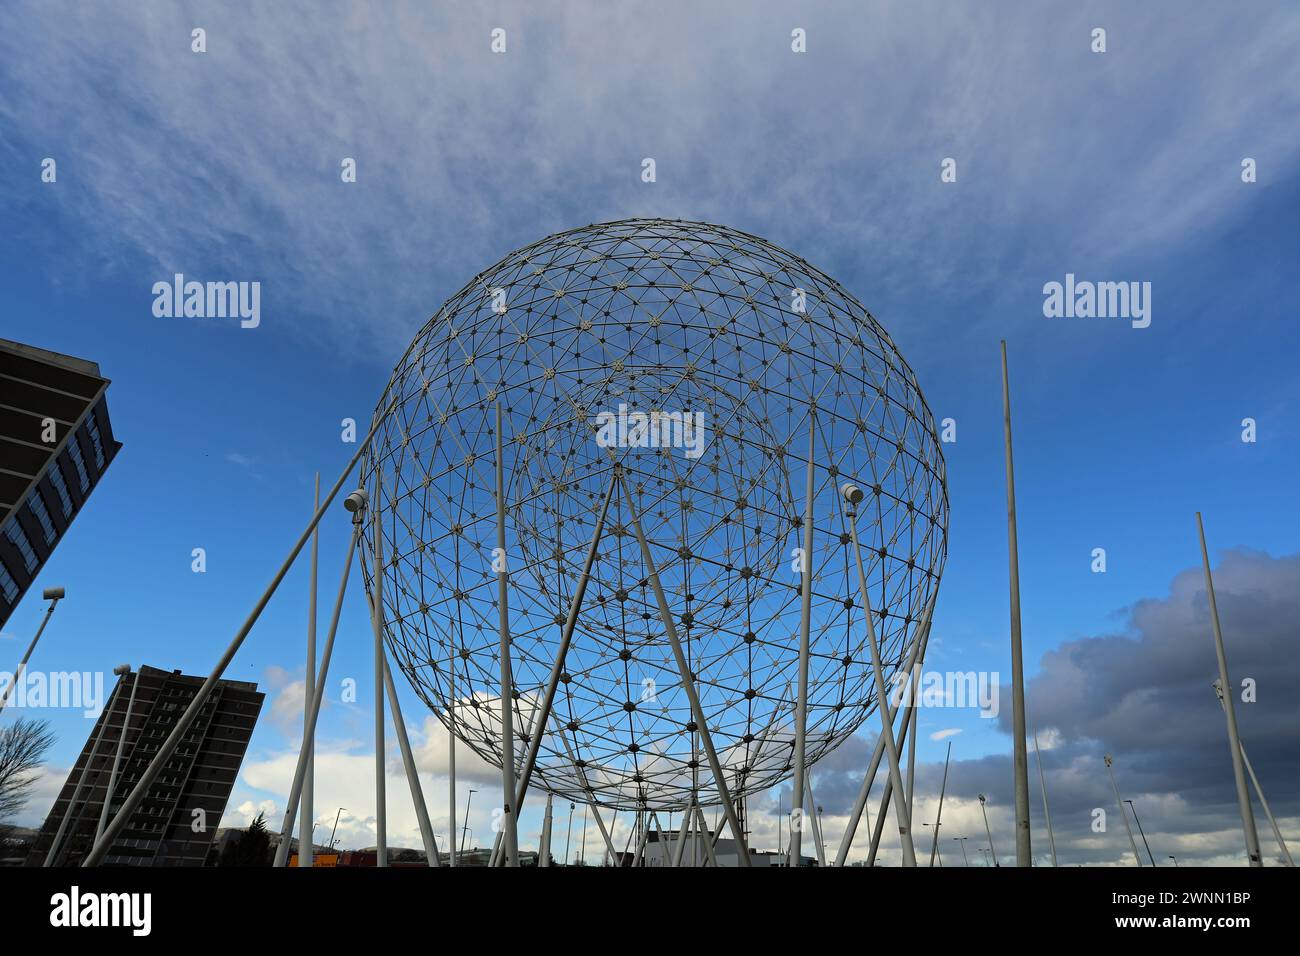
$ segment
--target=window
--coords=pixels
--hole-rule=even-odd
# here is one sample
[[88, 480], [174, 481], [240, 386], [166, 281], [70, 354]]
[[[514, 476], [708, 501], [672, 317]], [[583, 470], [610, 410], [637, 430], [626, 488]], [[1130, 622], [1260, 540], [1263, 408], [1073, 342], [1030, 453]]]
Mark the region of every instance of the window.
[[47, 508], [38, 490], [34, 490], [28, 499], [28, 505], [33, 515], [41, 525], [47, 545], [52, 544], [56, 537], [56, 532]]
[[65, 519], [71, 516], [73, 505], [61, 470], [56, 460], [48, 470], [47, 474], [59, 497]]
[[37, 559], [28, 537], [15, 519], [6, 524], [4, 530], [5, 535], [21, 553], [28, 573], [33, 572], [37, 565]]
[[97, 468], [102, 472], [106, 461], [101, 436], [93, 411], [87, 418], [87, 425], [89, 434], [91, 438], [96, 460]]
[[12, 576], [2, 563], [0, 565], [0, 589], [3, 593], [5, 601], [12, 605], [15, 602], [19, 593], [19, 588]]
[[78, 442], [74, 433], [68, 444], [70, 455], [79, 477], [81, 492], [85, 493], [90, 487], [90, 480], [84, 459]]

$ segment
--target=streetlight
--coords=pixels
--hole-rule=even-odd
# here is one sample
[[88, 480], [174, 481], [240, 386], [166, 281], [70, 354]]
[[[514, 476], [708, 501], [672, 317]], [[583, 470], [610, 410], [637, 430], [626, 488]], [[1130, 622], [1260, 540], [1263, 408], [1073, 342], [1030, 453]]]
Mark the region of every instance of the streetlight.
[[964, 836], [952, 838], [960, 843], [965, 867], [969, 867], [969, 862], [964, 843], [968, 838]]
[[[978, 851], [983, 855], [989, 853], [989, 848], [981, 847], [977, 847]], [[989, 866], [989, 859], [987, 856], [983, 856], [985, 862], [985, 866]]]
[[570, 865], [570, 857], [571, 835], [574, 810], [576, 805], [571, 801], [566, 837], [565, 866]]
[[468, 793], [463, 826], [461, 835], [460, 850], [461, 855], [465, 852], [465, 844], [468, 832], [470, 828], [468, 822], [471, 802], [473, 794], [478, 791], [475, 789], [471, 788]]
[[1135, 808], [1133, 801], [1129, 799], [1125, 799], [1124, 803], [1128, 803], [1139, 829], [1139, 832], [1142, 838], [1152, 866], [1155, 867], [1154, 859], [1149, 846]]
[[8, 701], [10, 694], [20, 679], [24, 669], [59, 601], [65, 597], [65, 589], [61, 587], [53, 587], [44, 589], [43, 598], [51, 602], [39, 627], [22, 658], [12, 680], [0, 701], [0, 712], [2, 712]]
[[346, 811], [346, 808], [339, 807], [336, 816], [336, 820], [332, 830], [329, 844], [329, 848], [333, 849], [335, 845], [335, 836], [337, 829], [338, 822], [342, 812]]
[[978, 796], [986, 828], [986, 832], [990, 846], [989, 851], [992, 859], [992, 863], [995, 867], [1000, 866], [997, 860], [996, 853], [993, 847], [993, 843], [985, 806], [986, 798], [981, 792]]
[[1175, 856], [1171, 854], [1169, 858], [1174, 861], [1174, 865], [1177, 869], [1178, 865], [1178, 864]]
[[1129, 823], [1127, 815], [1124, 811], [1123, 802], [1112, 769], [1112, 756], [1104, 753], [1104, 763], [1114, 790], [1118, 808], [1123, 818], [1137, 866], [1142, 867], [1140, 856], [1137, 850], [1136, 843], [1132, 835], [1132, 829]]

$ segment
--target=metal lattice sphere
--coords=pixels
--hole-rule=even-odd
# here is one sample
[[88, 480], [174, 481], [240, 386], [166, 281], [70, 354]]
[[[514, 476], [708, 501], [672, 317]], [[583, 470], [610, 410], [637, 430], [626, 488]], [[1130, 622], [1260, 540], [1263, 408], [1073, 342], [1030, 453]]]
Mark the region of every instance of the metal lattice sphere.
[[[459, 290], [425, 325], [401, 359], [378, 406], [377, 434], [363, 473], [381, 535], [382, 599], [389, 646], [417, 692], [460, 739], [493, 764], [503, 760], [497, 559], [506, 566], [517, 764], [536, 734], [543, 734], [533, 782], [561, 796], [612, 807], [666, 809], [717, 802], [718, 793], [635, 530], [639, 518], [728, 788], [733, 796], [768, 788], [791, 772], [800, 641], [802, 553], [810, 428], [813, 432], [813, 569], [806, 755], [810, 765], [852, 734], [876, 706], [876, 690], [842, 484], [852, 481], [866, 494], [856, 513], [873, 617], [887, 676], [898, 670], [939, 579], [946, 551], [947, 502], [943, 460], [933, 421], [913, 373], [876, 319], [835, 281], [797, 257], [755, 236], [704, 223], [651, 219], [598, 224], [555, 235], [512, 253]], [[539, 710], [601, 512], [606, 514], [549, 719], [540, 727]], [[503, 408], [505, 556], [497, 555], [496, 404]]]

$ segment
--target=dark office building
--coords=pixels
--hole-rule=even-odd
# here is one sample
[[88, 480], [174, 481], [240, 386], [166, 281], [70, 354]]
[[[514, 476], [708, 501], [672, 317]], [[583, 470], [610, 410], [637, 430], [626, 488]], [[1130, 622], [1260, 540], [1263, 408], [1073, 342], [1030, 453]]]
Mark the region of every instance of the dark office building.
[[[254, 683], [222, 680], [217, 685], [103, 861], [108, 866], [203, 866], [210, 850], [264, 699]], [[204, 678], [144, 666], [136, 673], [121, 676], [29, 853], [27, 865], [42, 866], [66, 817], [68, 821], [51, 864], [77, 866], [93, 844], [128, 708], [130, 717], [108, 819], [126, 799], [202, 685]], [[87, 764], [91, 767], [77, 794]], [[135, 699], [131, 703], [132, 683], [136, 680]]]
[[95, 363], [0, 339], [0, 629], [4, 624], [122, 446], [113, 437], [106, 401], [107, 381]]

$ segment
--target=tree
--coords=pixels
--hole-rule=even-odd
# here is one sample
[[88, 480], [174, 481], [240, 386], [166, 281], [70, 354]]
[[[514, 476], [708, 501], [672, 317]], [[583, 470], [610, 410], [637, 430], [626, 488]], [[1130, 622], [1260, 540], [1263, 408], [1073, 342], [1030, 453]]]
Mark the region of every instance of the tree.
[[4, 826], [4, 821], [21, 811], [28, 802], [36, 777], [35, 772], [43, 762], [46, 753], [55, 742], [55, 736], [50, 732], [48, 722], [21, 717], [11, 726], [0, 729], [0, 837], [10, 828]]
[[259, 813], [257, 817], [240, 837], [231, 840], [222, 851], [219, 866], [229, 866], [259, 867], [268, 865], [271, 861], [270, 852], [270, 838], [263, 813]]

